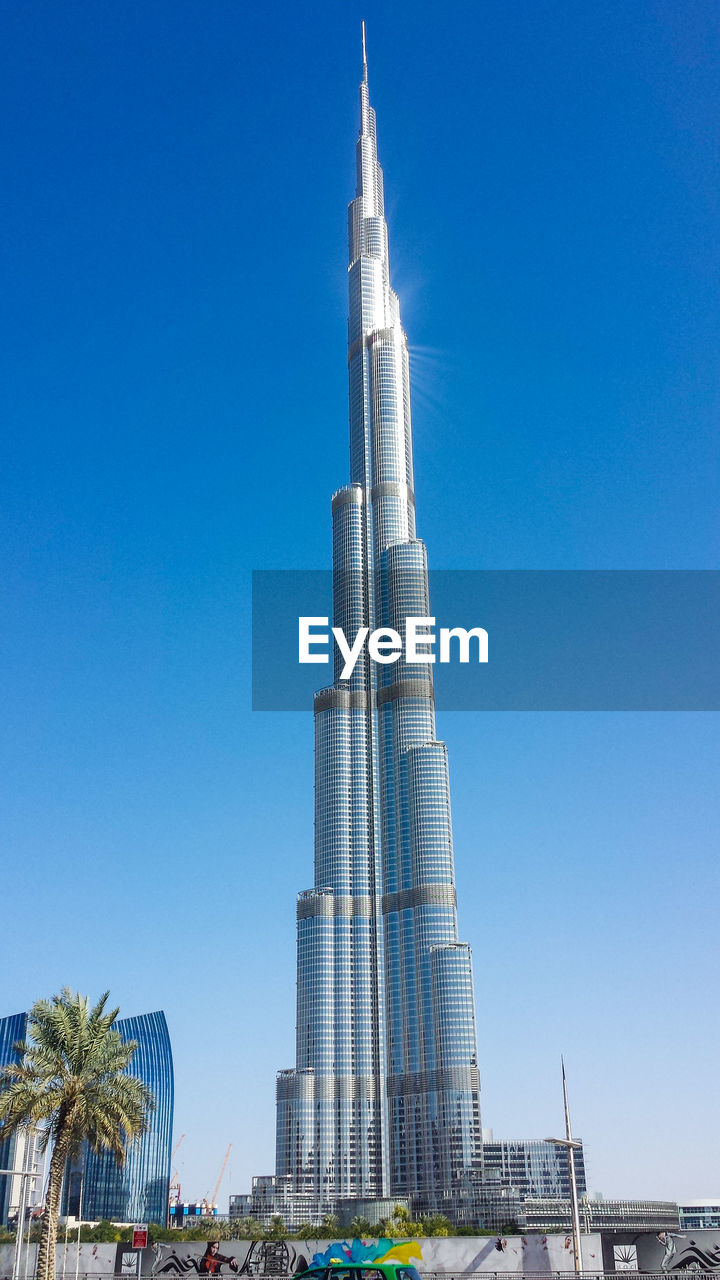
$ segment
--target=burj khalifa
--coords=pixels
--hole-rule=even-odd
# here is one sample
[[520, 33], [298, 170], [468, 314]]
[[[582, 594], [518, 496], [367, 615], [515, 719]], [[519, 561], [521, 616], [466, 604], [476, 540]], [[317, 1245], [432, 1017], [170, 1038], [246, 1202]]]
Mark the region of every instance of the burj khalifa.
[[[458, 940], [447, 751], [436, 735], [431, 664], [419, 662], [376, 663], [363, 652], [349, 680], [341, 679], [342, 657], [336, 663], [334, 684], [315, 695], [315, 820], [314, 887], [299, 894], [297, 908], [297, 1002], [296, 1067], [278, 1073], [276, 1175], [273, 1182], [296, 1219], [314, 1220], [351, 1202], [405, 1197], [418, 1212], [449, 1212], [481, 1179], [482, 1149], [472, 968], [470, 946]], [[360, 627], [404, 629], [404, 618], [431, 616], [425, 544], [416, 536], [408, 350], [397, 294], [391, 288], [382, 170], [377, 159], [376, 116], [370, 104], [364, 33], [360, 131], [356, 146], [357, 189], [349, 208], [349, 315], [348, 332], [350, 483], [333, 494], [333, 624], [352, 640]]]

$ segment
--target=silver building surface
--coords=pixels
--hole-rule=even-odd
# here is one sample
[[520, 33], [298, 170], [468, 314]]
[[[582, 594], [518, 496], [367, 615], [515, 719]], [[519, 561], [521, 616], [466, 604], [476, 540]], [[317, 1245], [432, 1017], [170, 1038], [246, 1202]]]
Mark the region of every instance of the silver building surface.
[[[295, 1068], [278, 1073], [276, 1174], [271, 1190], [277, 1209], [291, 1221], [315, 1220], [342, 1201], [411, 1197], [415, 1210], [452, 1212], [456, 1201], [469, 1197], [481, 1174], [482, 1148], [471, 952], [458, 940], [447, 753], [436, 737], [431, 666], [423, 662], [378, 664], [362, 656], [349, 679], [341, 679], [342, 659], [338, 654], [333, 685], [315, 695], [315, 886], [299, 895], [297, 914], [297, 1035]], [[391, 627], [403, 636], [406, 616], [430, 616], [426, 551], [416, 534], [407, 338], [401, 324], [398, 298], [391, 287], [381, 168], [377, 156], [375, 114], [370, 104], [364, 49], [356, 196], [349, 207], [349, 377], [350, 483], [332, 497], [334, 622], [351, 641], [360, 627]]]
[[[571, 1177], [568, 1149], [542, 1140], [520, 1139], [485, 1139], [483, 1143], [484, 1185], [489, 1188], [497, 1186], [512, 1188], [522, 1197], [546, 1198], [569, 1198], [571, 1194]], [[575, 1152], [575, 1172], [578, 1195], [585, 1196], [587, 1189], [582, 1144]]]
[[[678, 1207], [676, 1203], [666, 1201], [594, 1199], [584, 1196], [580, 1202], [580, 1220], [583, 1234], [596, 1231], [629, 1232], [652, 1232], [678, 1230]], [[571, 1231], [571, 1205], [569, 1199], [545, 1198], [528, 1198], [521, 1202], [518, 1221], [523, 1230], [543, 1232]]]

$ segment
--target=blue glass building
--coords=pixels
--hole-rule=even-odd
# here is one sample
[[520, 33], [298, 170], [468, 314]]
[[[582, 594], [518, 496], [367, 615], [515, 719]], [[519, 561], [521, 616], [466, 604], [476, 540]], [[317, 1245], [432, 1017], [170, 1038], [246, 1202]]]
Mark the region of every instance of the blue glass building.
[[[436, 737], [431, 666], [421, 662], [378, 665], [361, 656], [349, 680], [341, 679], [342, 660], [337, 653], [334, 684], [315, 696], [315, 885], [298, 896], [297, 1029], [295, 1069], [279, 1072], [277, 1088], [276, 1206], [296, 1221], [329, 1212], [341, 1201], [410, 1196], [416, 1210], [453, 1212], [455, 1203], [472, 1194], [481, 1174], [482, 1150], [472, 969], [469, 945], [458, 941], [447, 752]], [[359, 627], [391, 627], [403, 636], [406, 616], [430, 616], [425, 545], [416, 536], [408, 355], [397, 296], [391, 288], [382, 173], [377, 157], [375, 113], [370, 105], [366, 61], [363, 55], [356, 196], [349, 207], [349, 323], [348, 327], [350, 484], [333, 495], [333, 622], [352, 642]]]
[[124, 1041], [136, 1040], [138, 1047], [126, 1072], [144, 1082], [152, 1092], [157, 1107], [149, 1116], [149, 1131], [128, 1146], [125, 1164], [120, 1168], [111, 1153], [95, 1154], [86, 1143], [81, 1156], [68, 1164], [61, 1212], [92, 1221], [104, 1219], [121, 1222], [153, 1222], [166, 1226], [168, 1211], [174, 1092], [172, 1051], [164, 1012], [155, 1012], [116, 1021], [115, 1026]]
[[[27, 1016], [24, 1012], [0, 1019], [0, 1067], [18, 1061], [19, 1057], [14, 1048], [15, 1044], [24, 1040], [26, 1035]], [[10, 1169], [15, 1167], [17, 1139], [15, 1135], [0, 1142], [0, 1168]], [[0, 1175], [0, 1225], [7, 1225], [11, 1179], [9, 1175]]]

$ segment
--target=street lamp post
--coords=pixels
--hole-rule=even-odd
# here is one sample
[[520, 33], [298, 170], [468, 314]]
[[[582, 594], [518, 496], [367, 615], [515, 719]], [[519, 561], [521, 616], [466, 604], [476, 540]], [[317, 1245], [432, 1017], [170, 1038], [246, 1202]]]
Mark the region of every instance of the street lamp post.
[[566, 1135], [565, 1139], [547, 1138], [547, 1142], [564, 1148], [568, 1151], [569, 1161], [571, 1204], [572, 1232], [575, 1270], [578, 1274], [583, 1269], [579, 1212], [574, 1151], [582, 1147], [582, 1143], [572, 1138], [564, 1062], [561, 1057], [562, 1067], [563, 1093]]

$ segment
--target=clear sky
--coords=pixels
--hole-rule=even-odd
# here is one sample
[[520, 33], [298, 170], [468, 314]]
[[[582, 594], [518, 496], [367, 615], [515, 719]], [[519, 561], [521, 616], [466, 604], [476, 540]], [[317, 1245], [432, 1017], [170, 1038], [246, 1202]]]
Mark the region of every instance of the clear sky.
[[[330, 565], [330, 493], [347, 480], [345, 206], [353, 194], [361, 16], [367, 19], [371, 85], [386, 181], [393, 271], [412, 351], [418, 526], [434, 568], [717, 568], [715, 431], [719, 407], [717, 179], [720, 20], [713, 0], [527, 0], [437, 5], [426, 0], [244, 5], [231, 0], [65, 3], [5, 5], [1, 77], [4, 220], [1, 730], [3, 880], [0, 1013], [13, 1013], [66, 984], [94, 995], [108, 987], [125, 1015], [163, 1007], [174, 1040], [180, 1180], [188, 1198], [212, 1191], [227, 1143], [234, 1143], [220, 1203], [274, 1166], [274, 1073], [294, 1063], [294, 894], [312, 883], [312, 715], [250, 712], [249, 582], [252, 568], [322, 568]], [[450, 714], [439, 720], [450, 751], [461, 934], [474, 948], [484, 1120], [500, 1136], [546, 1136], [562, 1126], [559, 1056], [566, 1060], [575, 1127], [585, 1141], [590, 1186], [609, 1196], [718, 1195], [718, 718], [711, 714]]]

